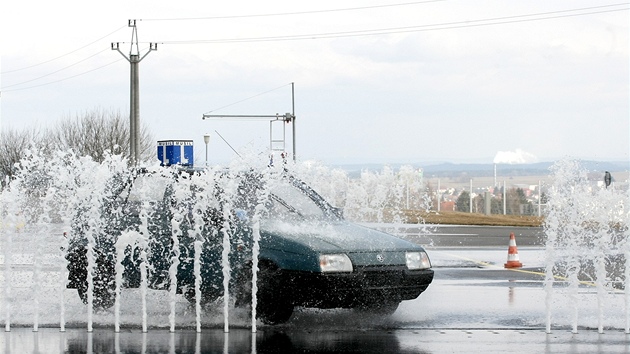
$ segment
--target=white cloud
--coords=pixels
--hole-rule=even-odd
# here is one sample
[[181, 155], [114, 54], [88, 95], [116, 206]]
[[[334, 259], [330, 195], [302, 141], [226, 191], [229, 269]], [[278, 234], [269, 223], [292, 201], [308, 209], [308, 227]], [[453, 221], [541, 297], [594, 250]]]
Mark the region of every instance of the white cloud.
[[[598, 154], [617, 159], [628, 158], [628, 11], [589, 15], [422, 32], [403, 32], [379, 36], [213, 44], [162, 44], [140, 64], [141, 119], [147, 122], [158, 138], [194, 138], [203, 149], [202, 132], [218, 130], [227, 136], [234, 122], [202, 122], [199, 117], [207, 111], [229, 105], [221, 114], [270, 114], [292, 110], [289, 87], [234, 105], [230, 104], [295, 81], [298, 151], [304, 157], [331, 161], [337, 156], [423, 161], [429, 159], [490, 160], [500, 146], [517, 146], [541, 158]], [[433, 2], [383, 8], [289, 16], [188, 21], [145, 21], [154, 18], [221, 16], [292, 12], [368, 6], [383, 3], [372, 0], [304, 2], [238, 0], [217, 4], [196, 0], [177, 2], [134, 0], [131, 8], [122, 0], [86, 5], [76, 0], [61, 0], [67, 4], [76, 3], [78, 11], [64, 13], [62, 4], [36, 0], [9, 2], [0, 14], [0, 27], [3, 31], [2, 71], [8, 71], [51, 59], [102, 38], [86, 48], [38, 67], [2, 74], [2, 125], [54, 124], [63, 114], [81, 112], [100, 106], [127, 112], [129, 105], [129, 64], [122, 61], [105, 67], [122, 56], [109, 48], [110, 42], [127, 41], [120, 46], [127, 51], [131, 32], [126, 19], [146, 19], [137, 25], [140, 42], [201, 39], [240, 38], [309, 34], [425, 25], [514, 16], [593, 6], [592, 0], [507, 2], [495, 0]], [[268, 139], [268, 128], [244, 122], [229, 141], [237, 147]], [[6, 86], [28, 81], [14, 89], [74, 77], [48, 85], [16, 91], [4, 90]], [[81, 61], [98, 52], [97, 57]]]
[[521, 149], [517, 149], [513, 151], [501, 151], [497, 152], [493, 161], [496, 164], [518, 164], [533, 163], [538, 162], [538, 158], [536, 156]]

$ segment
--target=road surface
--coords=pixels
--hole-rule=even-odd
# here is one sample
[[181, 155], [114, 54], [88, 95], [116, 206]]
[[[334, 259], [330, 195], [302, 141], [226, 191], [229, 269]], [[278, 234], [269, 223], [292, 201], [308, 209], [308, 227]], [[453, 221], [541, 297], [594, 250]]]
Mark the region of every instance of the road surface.
[[[33, 274], [29, 275], [28, 257], [12, 271], [12, 277], [21, 277], [22, 287], [12, 288], [14, 301], [9, 308], [11, 315], [10, 331], [0, 334], [0, 351], [6, 353], [256, 353], [294, 352], [315, 353], [526, 353], [598, 353], [630, 352], [630, 335], [625, 334], [624, 297], [623, 292], [611, 292], [602, 297], [586, 285], [581, 287], [578, 299], [567, 296], [565, 283], [558, 281], [549, 298], [543, 287], [545, 260], [542, 230], [537, 228], [469, 227], [442, 227], [429, 230], [415, 226], [395, 227], [391, 225], [375, 225], [397, 233], [402, 237], [426, 246], [435, 270], [434, 283], [417, 299], [403, 303], [392, 317], [383, 317], [352, 310], [326, 310], [298, 309], [288, 323], [278, 326], [258, 325], [254, 334], [247, 312], [231, 311], [229, 333], [224, 333], [222, 307], [206, 308], [203, 314], [201, 334], [195, 331], [195, 311], [183, 299], [177, 303], [177, 325], [174, 334], [168, 331], [169, 299], [165, 292], [151, 292], [147, 298], [149, 308], [149, 332], [142, 333], [137, 290], [128, 289], [123, 294], [121, 332], [114, 332], [114, 316], [112, 311], [94, 314], [94, 332], [86, 331], [86, 310], [73, 289], [63, 292], [65, 332], [60, 332], [60, 300], [55, 291], [57, 267], [44, 266], [40, 271], [45, 283], [37, 288], [42, 294], [36, 303], [31, 299]], [[524, 264], [523, 268], [514, 270], [504, 269], [510, 232], [515, 232], [520, 261]], [[571, 334], [574, 304], [579, 304], [578, 331]], [[604, 333], [598, 333], [597, 326], [600, 308], [606, 319]], [[2, 288], [1, 317], [6, 325], [7, 306]], [[546, 333], [546, 317], [550, 313], [552, 320], [551, 333]], [[14, 249], [27, 252], [17, 240]], [[37, 331], [33, 331], [35, 318], [38, 322]]]

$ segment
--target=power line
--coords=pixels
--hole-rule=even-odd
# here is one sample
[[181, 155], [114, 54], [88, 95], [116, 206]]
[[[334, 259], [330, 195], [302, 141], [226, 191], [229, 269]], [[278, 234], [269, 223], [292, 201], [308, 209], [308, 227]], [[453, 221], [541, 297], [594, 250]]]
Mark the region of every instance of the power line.
[[74, 53], [91, 45], [113, 34], [118, 31], [128, 26], [123, 26], [87, 44], [76, 49], [61, 55], [45, 61], [39, 63], [24, 67], [5, 71], [1, 71], [0, 74], [4, 74], [11, 73], [28, 69], [48, 63], [69, 55]]
[[[414, 32], [432, 31], [485, 26], [535, 21], [580, 16], [629, 10], [629, 8], [616, 9], [585, 12], [573, 14], [565, 14], [569, 12], [581, 11], [622, 5], [626, 6], [629, 4], [616, 4], [566, 10], [491, 18], [425, 25], [410, 26], [387, 28], [362, 30], [295, 35], [272, 36], [264, 37], [230, 38], [203, 40], [165, 41], [158, 43], [165, 44], [191, 44], [214, 43], [236, 43], [249, 42], [280, 41], [314, 39], [335, 38], [359, 36], [379, 35]], [[544, 16], [546, 17], [528, 18], [523, 17]], [[560, 13], [565, 15], [546, 16]]]
[[275, 88], [265, 91], [249, 97], [243, 99], [224, 106], [219, 107], [206, 112], [206, 114], [208, 114], [219, 110], [225, 108], [241, 103], [248, 100], [265, 94], [285, 87], [289, 85], [293, 85], [290, 82], [289, 84], [285, 84]]
[[5, 86], [3, 86], [3, 89], [22, 85], [31, 82], [35, 81], [54, 74], [62, 71], [79, 64], [80, 63], [92, 58], [98, 55], [107, 50], [110, 50], [107, 48], [105, 49], [100, 51], [88, 57], [69, 65], [62, 68], [41, 76], [32, 79], [17, 83]]
[[423, 1], [420, 1], [404, 3], [378, 5], [358, 7], [334, 9], [289, 12], [279, 13], [258, 14], [240, 15], [211, 16], [207, 17], [195, 17], [173, 18], [166, 18], [142, 19], [138, 21], [177, 21], [200, 20], [232, 19], [241, 18], [268, 17], [312, 14], [336, 12], [351, 11], [363, 10], [390, 7], [395, 7], [413, 5], [436, 2], [447, 1], [445, 0], [427, 0]]
[[11, 89], [6, 90], [2, 89], [1, 92], [7, 92], [23, 90], [28, 89], [35, 88], [52, 84], [64, 81], [80, 76], [93, 72], [106, 67], [115, 63], [123, 60], [122, 58], [117, 60], [116, 60], [109, 63], [90, 70], [74, 75], [57, 80], [41, 84], [26, 87]]
[[[474, 20], [442, 23], [435, 24], [351, 31], [296, 35], [240, 38], [231, 38], [207, 40], [168, 41], [159, 42], [165, 44], [232, 43], [299, 40], [350, 37], [428, 31], [444, 30], [471, 27], [487, 26], [523, 22], [544, 20], [568, 17], [580, 16], [630, 10], [627, 8], [593, 11], [571, 14], [566, 13], [572, 12], [606, 8], [620, 6], [628, 6], [627, 2], [598, 6], [556, 11]], [[104, 65], [81, 73], [57, 80], [37, 85], [11, 89], [4, 89], [8, 87], [14, 87], [46, 77], [80, 63], [101, 53], [102, 51], [91, 56], [58, 70], [41, 76], [37, 78], [3, 87], [2, 92], [15, 91], [39, 87], [63, 81], [89, 73], [111, 65], [119, 60]], [[78, 51], [101, 40], [127, 26], [123, 26], [94, 41], [75, 50], [49, 60], [22, 68], [1, 72], [2, 73], [10, 73], [35, 67], [58, 59]], [[320, 10], [315, 12], [336, 11], [345, 11], [353, 9], [358, 9], [391, 6], [400, 6], [428, 2], [432, 1], [417, 2], [385, 5], [380, 5], [369, 7], [332, 10]], [[216, 109], [216, 110], [228, 107], [282, 87], [277, 88]], [[539, 16], [533, 19], [525, 17]], [[270, 16], [275, 14], [267, 14]]]
[[[36, 85], [26, 87], [10, 89], [4, 89], [5, 87], [0, 88], [0, 92], [9, 92], [35, 88], [52, 84], [64, 81], [96, 71], [123, 60], [123, 58], [116, 60], [95, 68], [70, 76], [56, 80]], [[106, 50], [111, 50], [108, 48], [91, 56], [76, 63], [69, 66], [68, 67], [72, 66], [86, 60], [99, 54]], [[37, 80], [33, 79], [31, 80], [25, 81], [18, 84], [14, 84], [6, 87], [11, 87], [23, 84], [29, 82]], [[36, 79], [39, 79], [45, 77], [57, 72], [64, 70], [65, 68], [53, 72], [42, 76]], [[146, 46], [142, 51], [147, 50]]]

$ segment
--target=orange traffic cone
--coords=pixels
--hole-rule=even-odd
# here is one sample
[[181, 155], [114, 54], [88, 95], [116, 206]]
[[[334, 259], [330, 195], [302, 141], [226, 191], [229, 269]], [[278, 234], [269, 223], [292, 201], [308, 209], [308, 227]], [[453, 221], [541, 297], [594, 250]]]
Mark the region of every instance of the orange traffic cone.
[[522, 267], [522, 263], [519, 260], [518, 252], [515, 240], [515, 236], [514, 233], [510, 233], [510, 239], [509, 243], [507, 263], [503, 264], [505, 268], [518, 268]]

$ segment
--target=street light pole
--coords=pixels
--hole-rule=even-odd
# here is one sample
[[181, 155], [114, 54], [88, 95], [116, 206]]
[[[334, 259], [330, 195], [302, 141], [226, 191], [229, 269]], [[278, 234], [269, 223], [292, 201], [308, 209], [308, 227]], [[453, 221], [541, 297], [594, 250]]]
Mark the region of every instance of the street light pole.
[[295, 109], [294, 84], [292, 81], [291, 85], [292, 99], [292, 121], [291, 119], [292, 125], [292, 142], [293, 158], [294, 164], [296, 161], [296, 137], [295, 116]]
[[205, 152], [205, 162], [206, 168], [208, 165], [208, 145], [210, 141], [210, 135], [206, 133], [207, 134], [204, 134]]

